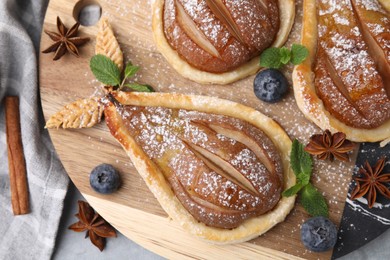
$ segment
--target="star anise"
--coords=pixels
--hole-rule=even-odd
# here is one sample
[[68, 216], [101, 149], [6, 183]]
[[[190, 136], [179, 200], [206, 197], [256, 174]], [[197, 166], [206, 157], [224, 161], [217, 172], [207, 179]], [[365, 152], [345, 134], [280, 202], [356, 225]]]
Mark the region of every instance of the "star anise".
[[81, 232], [86, 231], [86, 238], [89, 236], [92, 243], [101, 250], [102, 252], [105, 246], [105, 238], [112, 237], [116, 237], [116, 232], [114, 228], [109, 224], [97, 213], [94, 210], [87, 202], [82, 201], [78, 201], [79, 213], [75, 215], [79, 220], [68, 228], [76, 232]]
[[390, 199], [390, 190], [387, 184], [390, 184], [390, 173], [382, 173], [385, 163], [385, 159], [384, 157], [377, 161], [374, 167], [373, 167], [366, 161], [363, 168], [362, 166], [359, 170], [359, 175], [353, 177], [356, 183], [355, 187], [351, 194], [351, 199], [356, 199], [362, 197], [367, 194], [368, 207], [372, 208], [376, 200], [378, 190], [384, 197]]
[[348, 161], [349, 159], [348, 152], [354, 149], [355, 146], [354, 143], [346, 139], [346, 135], [342, 132], [338, 132], [332, 135], [329, 130], [325, 130], [323, 134], [317, 134], [312, 136], [309, 143], [304, 150], [311, 154], [316, 156], [319, 160], [328, 160], [332, 161], [336, 158], [342, 161]]
[[46, 53], [55, 52], [53, 60], [57, 60], [61, 58], [67, 51], [79, 58], [79, 54], [77, 46], [83, 45], [91, 39], [88, 37], [76, 37], [78, 30], [80, 24], [77, 22], [68, 30], [66, 26], [64, 25], [59, 17], [57, 17], [57, 27], [58, 33], [45, 30], [44, 29], [45, 33], [55, 42], [51, 46], [41, 52]]

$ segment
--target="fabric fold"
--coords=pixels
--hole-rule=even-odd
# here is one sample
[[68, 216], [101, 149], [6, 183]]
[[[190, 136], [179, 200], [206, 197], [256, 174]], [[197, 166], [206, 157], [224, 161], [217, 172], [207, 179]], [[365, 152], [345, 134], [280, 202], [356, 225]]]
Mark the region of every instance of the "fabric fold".
[[50, 259], [55, 245], [55, 240], [69, 181], [65, 171], [55, 152], [48, 133], [44, 128], [44, 123], [38, 85], [38, 56], [40, 39], [44, 17], [48, 2], [47, 0], [2, 0], [0, 6], [0, 100], [9, 95], [17, 95], [20, 100], [21, 128], [24, 153], [26, 161], [31, 213], [26, 215], [14, 216], [12, 211], [10, 193], [5, 127], [4, 104], [0, 105], [0, 156], [1, 160], [0, 167], [0, 214], [1, 218], [0, 225], [0, 259]]

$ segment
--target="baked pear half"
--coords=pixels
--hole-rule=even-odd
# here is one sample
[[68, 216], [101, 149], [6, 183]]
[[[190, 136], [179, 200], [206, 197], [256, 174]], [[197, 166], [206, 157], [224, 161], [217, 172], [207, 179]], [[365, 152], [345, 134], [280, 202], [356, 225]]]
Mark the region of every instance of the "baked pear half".
[[286, 41], [293, 25], [295, 16], [295, 0], [259, 0], [237, 1], [215, 0], [155, 0], [152, 5], [153, 12], [152, 17], [152, 29], [157, 48], [175, 70], [183, 76], [199, 83], [228, 84], [255, 73], [260, 69], [258, 57], [263, 50], [272, 46], [280, 47]]
[[222, 244], [242, 242], [257, 237], [270, 229], [278, 223], [283, 221], [294, 206], [295, 197], [281, 197], [282, 190], [295, 185], [295, 177], [289, 165], [289, 153], [291, 149], [291, 140], [278, 124], [254, 109], [229, 101], [211, 97], [163, 93], [110, 92], [104, 100], [104, 110], [106, 121], [111, 133], [123, 147], [149, 188], [168, 215], [190, 233], [210, 242]]
[[390, 138], [390, 5], [388, 0], [345, 0], [337, 1], [315, 0], [303, 0], [303, 18], [301, 38], [301, 43], [309, 49], [310, 54], [305, 62], [295, 67], [293, 73], [293, 81], [295, 97], [300, 110], [312, 121], [324, 130], [329, 129], [333, 132], [344, 132], [350, 140], [358, 142], [373, 142], [385, 140]]

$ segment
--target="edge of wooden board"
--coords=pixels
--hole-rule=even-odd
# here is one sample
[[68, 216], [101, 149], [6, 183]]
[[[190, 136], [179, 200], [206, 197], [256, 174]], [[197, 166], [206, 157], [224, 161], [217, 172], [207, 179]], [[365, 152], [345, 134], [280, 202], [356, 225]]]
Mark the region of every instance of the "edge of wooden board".
[[[226, 245], [216, 245], [208, 243], [188, 234], [176, 223], [168, 217], [162, 217], [129, 207], [113, 202], [105, 200], [86, 194], [82, 194], [92, 206], [100, 214], [117, 229], [127, 237], [153, 252], [170, 259], [178, 259], [209, 258], [216, 259], [222, 256], [226, 259], [236, 259], [244, 257], [250, 259], [268, 258], [279, 259], [303, 259], [295, 256], [248, 242]], [[135, 227], [143, 227], [138, 229], [137, 232], [127, 224], [130, 222]], [[181, 240], [180, 244], [174, 243]], [[151, 232], [154, 236], [150, 237]]]

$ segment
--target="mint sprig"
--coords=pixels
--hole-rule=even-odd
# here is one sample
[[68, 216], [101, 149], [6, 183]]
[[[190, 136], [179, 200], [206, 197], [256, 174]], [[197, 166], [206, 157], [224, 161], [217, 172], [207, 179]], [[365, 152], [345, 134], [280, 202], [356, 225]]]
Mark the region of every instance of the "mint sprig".
[[149, 85], [144, 84], [146, 85], [135, 83], [128, 83], [130, 84], [125, 84], [123, 88], [122, 88], [125, 92], [127, 88], [129, 88], [134, 91], [141, 92], [154, 92], [153, 88]]
[[313, 216], [321, 216], [328, 217], [328, 208], [324, 198], [320, 192], [310, 183], [308, 183], [302, 190], [300, 194], [300, 201], [302, 205], [309, 214]]
[[275, 47], [271, 47], [263, 51], [260, 57], [260, 66], [264, 67], [273, 68], [279, 68], [282, 66], [281, 59], [282, 59], [281, 54], [282, 56], [280, 49]]
[[293, 44], [290, 50], [285, 47], [278, 48], [274, 47], [269, 48], [263, 51], [260, 57], [260, 66], [269, 68], [273, 68], [278, 69], [287, 64], [291, 62], [295, 65], [302, 63], [307, 57], [309, 53], [308, 49], [304, 46], [299, 44]]
[[299, 143], [299, 141], [295, 139], [293, 142], [290, 156], [290, 160], [291, 166], [297, 178], [300, 174], [308, 177], [309, 180], [311, 175], [312, 169], [312, 163], [313, 165], [312, 159], [309, 153], [306, 152], [303, 145]]
[[132, 77], [137, 73], [140, 68], [139, 66], [133, 66], [131, 62], [129, 62], [126, 66], [125, 68], [124, 79]]
[[320, 192], [310, 183], [311, 176], [313, 163], [310, 154], [305, 151], [303, 145], [299, 141], [295, 139], [292, 144], [292, 147], [290, 157], [290, 164], [293, 171], [296, 176], [296, 184], [283, 192], [282, 195], [286, 197], [289, 197], [299, 193], [300, 197], [300, 201], [305, 210], [312, 216], [323, 216], [328, 217], [328, 208], [324, 198]]
[[299, 44], [293, 44], [291, 50], [291, 62], [295, 65], [297, 65], [301, 63], [306, 59], [309, 54], [309, 53], [308, 49], [304, 46]]
[[289, 197], [294, 195], [298, 193], [305, 185], [304, 185], [301, 183], [297, 182], [296, 185], [293, 186], [283, 192], [282, 195], [285, 197]]
[[283, 47], [279, 49], [280, 55], [280, 62], [285, 65], [286, 64], [290, 61], [292, 52], [288, 49], [289, 48]]
[[140, 68], [139, 66], [134, 66], [130, 61], [126, 66], [124, 72], [123, 78], [121, 77], [121, 73], [117, 65], [109, 58], [103, 55], [99, 54], [92, 57], [90, 61], [90, 68], [97, 80], [106, 85], [116, 87], [120, 90], [124, 90], [124, 88], [139, 92], [155, 92], [151, 86], [142, 84], [136, 83], [125, 84], [126, 80], [132, 77], [137, 73]]
[[109, 58], [103, 55], [99, 54], [94, 56], [93, 56], [90, 61], [90, 68], [97, 80], [106, 85], [114, 86], [118, 86], [120, 83], [120, 71], [117, 65]]

